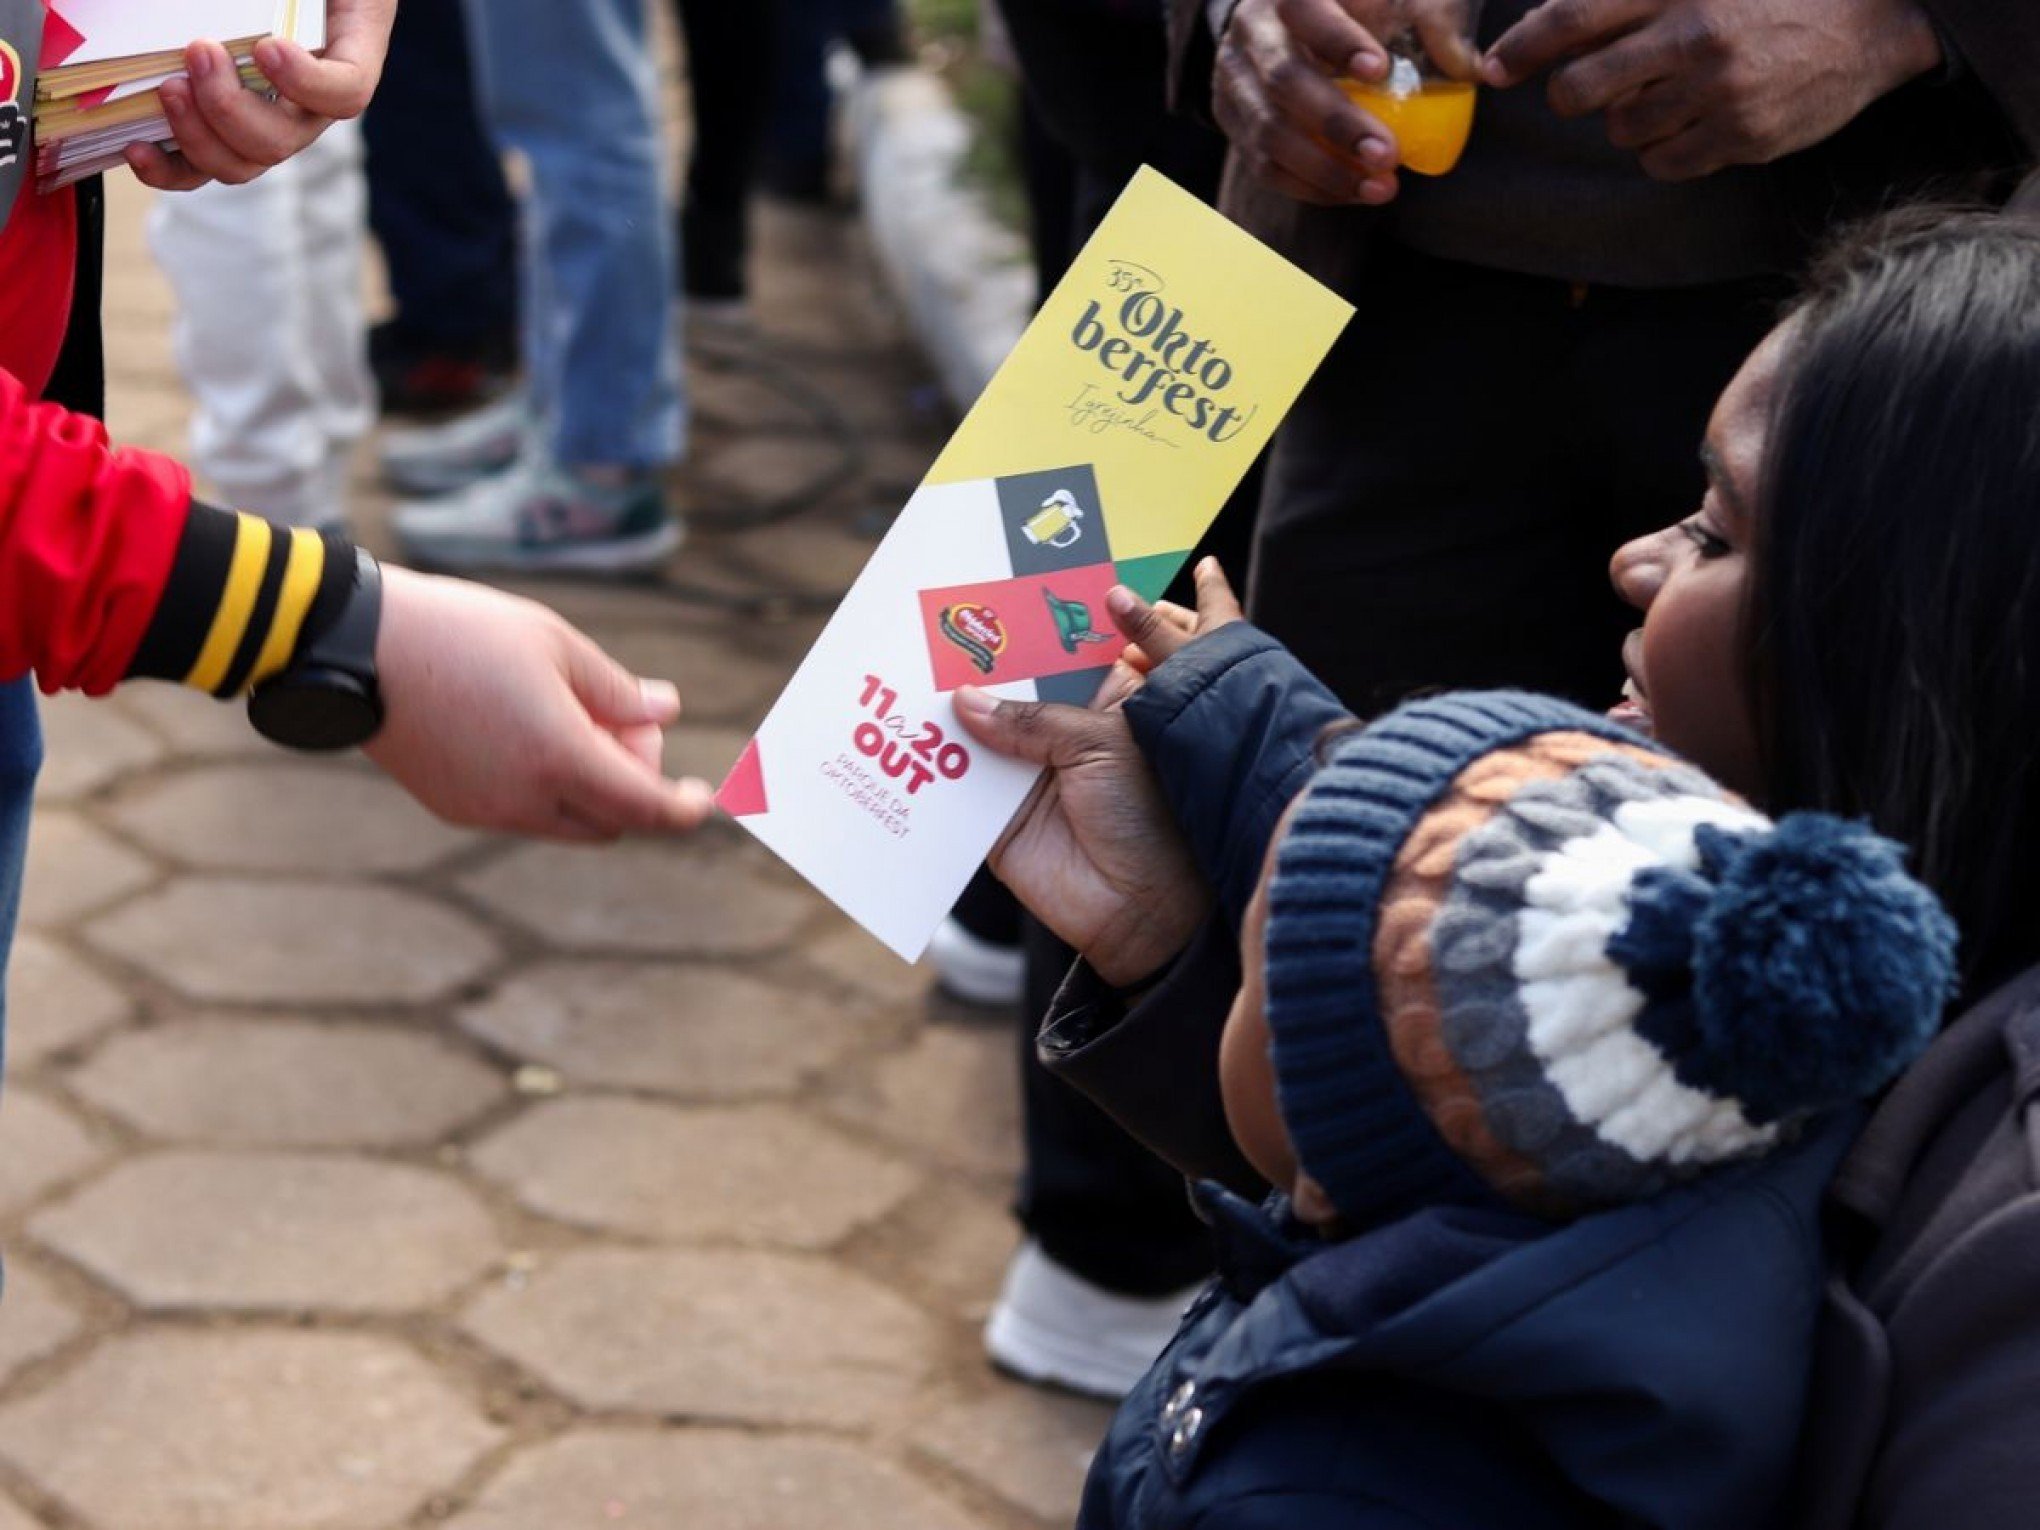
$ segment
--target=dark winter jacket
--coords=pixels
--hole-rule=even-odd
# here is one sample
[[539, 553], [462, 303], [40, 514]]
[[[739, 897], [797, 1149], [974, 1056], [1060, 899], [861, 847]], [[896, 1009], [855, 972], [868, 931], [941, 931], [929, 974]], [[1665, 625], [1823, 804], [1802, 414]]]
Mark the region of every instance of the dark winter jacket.
[[1329, 1245], [1283, 1215], [1206, 1186], [1198, 1196], [1217, 1233], [1221, 1272], [1164, 1355], [1120, 1411], [1088, 1480], [1079, 1530], [1356, 1530], [1360, 1527], [1744, 1527], [1764, 1524], [1789, 1473], [1819, 1290], [1818, 1197], [1854, 1129], [1846, 1121], [1779, 1155], [1643, 1203], [1555, 1228], [1513, 1212], [1438, 1208]]
[[2040, 969], [2009, 983], [1950, 1026], [1880, 1105], [1831, 1185], [1826, 1222], [1831, 1263], [1797, 1490], [1785, 1524], [1802, 1530], [2022, 1530], [2040, 1521], [2040, 1111]]
[[[1820, 1284], [1818, 1203], [1853, 1126], [1838, 1121], [1798, 1148], [1645, 1203], [1556, 1227], [1512, 1212], [1434, 1209], [1329, 1245], [1213, 1188], [1203, 1194], [1223, 1246], [1223, 1278], [1119, 1417], [1086, 1492], [1086, 1530], [1166, 1530], [1175, 1526], [1562, 1525], [1742, 1526], [1760, 1523], [1784, 1488], [1796, 1437]], [[1319, 735], [1346, 714], [1273, 639], [1242, 623], [1201, 639], [1156, 671], [1126, 711], [1224, 911], [1188, 961], [1194, 989], [1175, 971], [1136, 1010], [1164, 1025], [1222, 1016], [1238, 979], [1232, 927], [1249, 898], [1276, 818], [1311, 773]], [[1222, 1135], [1212, 1051], [1176, 1031], [1163, 1067], [1149, 1048], [1139, 1096], [1100, 1099], [1122, 1117], [1191, 1119], [1199, 1136]], [[1069, 1065], [1134, 1021], [1120, 1003], [1078, 981], [1067, 987], [1044, 1042]], [[1205, 1153], [1197, 1166], [1250, 1184], [1238, 1160]]]

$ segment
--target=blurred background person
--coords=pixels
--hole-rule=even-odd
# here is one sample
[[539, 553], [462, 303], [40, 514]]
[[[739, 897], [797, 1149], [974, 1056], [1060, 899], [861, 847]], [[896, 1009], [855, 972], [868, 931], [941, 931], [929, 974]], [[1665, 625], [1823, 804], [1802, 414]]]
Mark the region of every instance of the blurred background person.
[[149, 217], [150, 244], [176, 295], [173, 349], [194, 402], [192, 461], [224, 501], [274, 521], [338, 530], [346, 519], [348, 477], [353, 450], [374, 421], [374, 391], [367, 364], [362, 270], [366, 233], [362, 143], [358, 123], [339, 122], [296, 156], [246, 184], [213, 183], [155, 201]]
[[846, 44], [866, 68], [906, 62], [905, 35], [896, 0], [778, 0], [770, 119], [763, 149], [762, 185], [774, 195], [796, 202], [823, 202], [829, 197], [833, 156], [832, 119], [833, 91], [828, 75], [829, 51], [838, 43]]
[[692, 145], [679, 214], [680, 276], [691, 319], [741, 319], [749, 313], [749, 204], [759, 173], [764, 136], [772, 119], [774, 79], [787, 0], [756, 0], [738, 7], [727, 0], [674, 0], [683, 37], [693, 122]]
[[458, 422], [386, 442], [383, 467], [394, 485], [416, 496], [396, 507], [392, 525], [403, 548], [419, 563], [458, 570], [636, 572], [661, 565], [683, 537], [664, 479], [685, 449], [685, 418], [676, 310], [675, 216], [667, 186], [659, 85], [644, 0], [467, 0], [466, 13], [484, 122], [499, 151], [518, 154], [530, 173], [523, 204], [520, 279], [521, 349], [528, 387]]
[[473, 84], [471, 50], [460, 0], [405, 0], [399, 9], [381, 84], [362, 122], [368, 150], [369, 221], [386, 264], [393, 315], [370, 332], [370, 354], [385, 412], [442, 413], [475, 408], [501, 393], [515, 371], [517, 351], [517, 211], [497, 149], [483, 129]]

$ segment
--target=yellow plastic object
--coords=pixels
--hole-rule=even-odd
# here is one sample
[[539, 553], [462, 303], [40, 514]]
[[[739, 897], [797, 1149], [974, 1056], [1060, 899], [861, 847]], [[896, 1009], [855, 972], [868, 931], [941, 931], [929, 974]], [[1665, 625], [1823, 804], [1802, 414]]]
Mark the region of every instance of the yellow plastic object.
[[1448, 80], [1424, 80], [1415, 90], [1401, 91], [1347, 78], [1338, 82], [1350, 99], [1376, 117], [1398, 140], [1400, 164], [1414, 172], [1430, 176], [1442, 176], [1457, 166], [1469, 139], [1474, 119], [1477, 89], [1473, 83]]

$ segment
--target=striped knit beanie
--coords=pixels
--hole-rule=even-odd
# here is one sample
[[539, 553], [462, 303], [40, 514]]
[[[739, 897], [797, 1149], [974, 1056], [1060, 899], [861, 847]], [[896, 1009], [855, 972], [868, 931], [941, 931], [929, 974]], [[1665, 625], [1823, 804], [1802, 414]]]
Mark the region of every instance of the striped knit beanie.
[[1953, 987], [1955, 930], [1933, 895], [1905, 874], [1901, 848], [1864, 827], [1815, 813], [1772, 822], [1651, 742], [1596, 715], [1547, 698], [1496, 691], [1416, 701], [1340, 742], [1308, 786], [1278, 851], [1267, 922], [1267, 1013], [1282, 1114], [1301, 1163], [1350, 1224], [1377, 1222], [1438, 1202], [1490, 1203], [1495, 1195], [1540, 1214], [1561, 1217], [1644, 1197], [1713, 1165], [1768, 1152], [1812, 1114], [1875, 1094], [1928, 1043]]

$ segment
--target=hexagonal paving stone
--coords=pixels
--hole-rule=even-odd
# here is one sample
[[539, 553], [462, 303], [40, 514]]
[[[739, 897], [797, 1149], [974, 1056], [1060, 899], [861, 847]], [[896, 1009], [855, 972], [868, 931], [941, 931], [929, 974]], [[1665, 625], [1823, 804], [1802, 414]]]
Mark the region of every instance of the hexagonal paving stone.
[[706, 364], [697, 364], [690, 354], [687, 384], [689, 408], [703, 423], [746, 432], [782, 432], [814, 425], [810, 412], [769, 379], [742, 365], [718, 364], [713, 358]]
[[44, 802], [63, 802], [94, 792], [124, 775], [156, 763], [164, 754], [163, 746], [153, 735], [106, 703], [69, 693], [41, 701], [45, 746], [44, 764], [37, 783], [37, 800]]
[[432, 1303], [478, 1273], [500, 1252], [489, 1216], [468, 1191], [448, 1176], [405, 1165], [307, 1155], [247, 1155], [181, 1150], [129, 1161], [76, 1196], [34, 1217], [31, 1234], [89, 1269], [138, 1305], [155, 1309], [400, 1311]]
[[570, 1530], [612, 1522], [643, 1527], [685, 1526], [689, 1530], [968, 1530], [975, 1522], [956, 1506], [893, 1465], [836, 1440], [797, 1436], [761, 1436], [720, 1429], [649, 1432], [604, 1429], [577, 1431], [537, 1446], [514, 1459], [471, 1509], [452, 1520], [452, 1530]]
[[144, 1331], [114, 1336], [52, 1388], [0, 1412], [0, 1455], [86, 1519], [125, 1530], [358, 1530], [401, 1521], [429, 1496], [447, 1489], [502, 1436], [415, 1354], [388, 1340], [351, 1334], [237, 1330], [208, 1332]]
[[729, 1099], [794, 1091], [811, 1078], [833, 1069], [868, 1028], [851, 1007], [798, 990], [711, 967], [615, 962], [550, 962], [522, 971], [480, 1003], [459, 1012], [465, 1030], [521, 1058], [549, 1065], [576, 1083], [662, 1092], [694, 1099]]
[[748, 432], [711, 452], [695, 466], [701, 476], [731, 490], [752, 504], [769, 505], [803, 492], [811, 499], [816, 486], [825, 492], [840, 483], [847, 462], [842, 444], [827, 436], [766, 436]]
[[508, 1090], [498, 1073], [425, 1033], [381, 1026], [313, 1023], [292, 1020], [201, 1017], [118, 1037], [71, 1076], [71, 1086], [96, 1105], [151, 1135], [170, 1140], [241, 1146], [385, 1148], [433, 1143], [501, 1100]]
[[824, 1249], [896, 1207], [918, 1183], [915, 1173], [779, 1106], [680, 1109], [630, 1100], [564, 1099], [542, 1103], [474, 1148], [470, 1160], [479, 1171], [503, 1184], [528, 1208], [555, 1219], [641, 1237], [765, 1243], [800, 1249]]
[[5, 1274], [4, 1299], [0, 1299], [0, 1384], [26, 1366], [54, 1352], [73, 1337], [81, 1328], [81, 1320], [75, 1311], [57, 1295], [51, 1283], [33, 1269], [10, 1258]]
[[522, 1288], [492, 1287], [471, 1306], [462, 1324], [478, 1341], [518, 1362], [581, 1406], [766, 1424], [861, 1427], [902, 1407], [933, 1369], [940, 1341], [930, 1319], [882, 1288], [819, 1260], [772, 1254], [597, 1250], [567, 1254], [539, 1270]]
[[419, 871], [476, 842], [476, 836], [440, 823], [387, 779], [354, 768], [282, 763], [215, 765], [156, 783], [110, 810], [111, 817], [128, 833], [161, 855], [198, 869], [284, 873], [312, 866], [333, 874]]
[[927, 959], [911, 966], [845, 917], [833, 921], [824, 931], [801, 945], [800, 957], [833, 980], [918, 1017], [935, 985], [934, 967]]
[[402, 890], [334, 883], [186, 876], [94, 923], [86, 930], [91, 943], [138, 965], [190, 997], [204, 1001], [262, 1003], [417, 1003], [443, 998], [492, 964], [499, 956], [494, 941], [465, 917], [441, 904]]
[[75, 1047], [133, 1018], [134, 1001], [67, 950], [34, 933], [24, 932], [15, 944], [7, 969], [6, 1056], [10, 1068], [32, 1069], [51, 1054]]
[[[165, 740], [181, 756], [222, 757], [254, 757], [270, 760], [289, 758], [252, 729], [242, 706], [221, 703], [183, 687], [165, 682], [143, 681], [124, 685], [108, 705], [141, 722]], [[135, 439], [123, 432], [123, 440]]]
[[991, 1395], [939, 1409], [913, 1435], [916, 1445], [954, 1471], [980, 1484], [1004, 1501], [1047, 1523], [1070, 1524], [1075, 1520], [1086, 1474], [1114, 1413], [1109, 1405], [1014, 1383], [1002, 1383]]
[[700, 840], [685, 843], [632, 845], [595, 852], [569, 846], [535, 845], [518, 848], [463, 879], [463, 887], [477, 900], [558, 948], [683, 956], [762, 954], [785, 944], [818, 905], [816, 896], [789, 884], [783, 875], [766, 870], [747, 849]]
[[875, 1064], [866, 1077], [845, 1077], [829, 1094], [831, 1113], [941, 1163], [989, 1175], [1015, 1173], [1019, 1163], [1018, 1084], [1014, 1040], [1004, 1028], [927, 1027], [914, 1045]]
[[860, 535], [839, 521], [804, 518], [765, 529], [746, 538], [742, 548], [743, 566], [759, 569], [761, 575], [780, 570], [793, 571], [779, 577], [807, 590], [845, 590], [861, 573], [878, 545], [874, 539]]
[[30, 928], [59, 926], [138, 890], [156, 877], [156, 868], [144, 857], [116, 841], [74, 813], [60, 810], [39, 813], [31, 827], [20, 918]]
[[0, 1217], [6, 1217], [29, 1205], [60, 1183], [76, 1178], [103, 1158], [104, 1152], [70, 1113], [40, 1096], [10, 1087], [0, 1099]]
[[974, 1326], [985, 1322], [1022, 1234], [1007, 1206], [950, 1180], [927, 1186], [887, 1223], [877, 1237], [860, 1241], [856, 1249], [857, 1267], [893, 1289], [911, 1293]]

